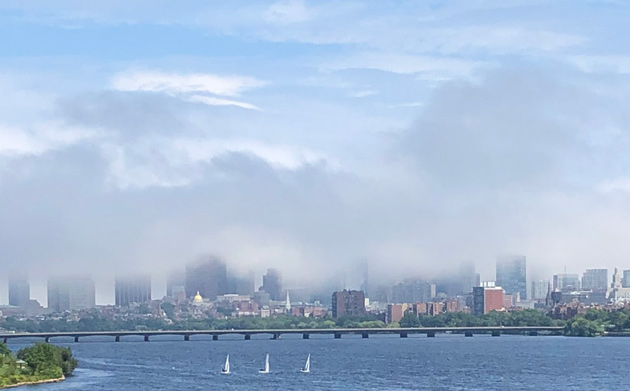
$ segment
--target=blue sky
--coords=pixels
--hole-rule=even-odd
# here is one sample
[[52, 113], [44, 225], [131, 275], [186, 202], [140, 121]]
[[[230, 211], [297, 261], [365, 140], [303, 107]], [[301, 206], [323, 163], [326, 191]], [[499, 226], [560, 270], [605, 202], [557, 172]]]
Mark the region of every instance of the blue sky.
[[[208, 252], [224, 257], [236, 272], [278, 266], [298, 285], [351, 271], [364, 258], [386, 277], [446, 273], [461, 261], [474, 261], [486, 279], [492, 280], [494, 259], [501, 252], [527, 254], [532, 275], [541, 278], [566, 266], [573, 272], [596, 266], [630, 268], [630, 249], [625, 245], [630, 226], [629, 117], [630, 57], [630, 5], [624, 1], [473, 0], [463, 1], [270, 1], [243, 2], [185, 1], [40, 1], [2, 1], [0, 10], [0, 180], [0, 270], [24, 267], [42, 281], [48, 273], [70, 270], [100, 273], [103, 287], [116, 270], [153, 268], [162, 273]], [[111, 293], [96, 300], [110, 302]], [[35, 295], [43, 300], [41, 285]]]

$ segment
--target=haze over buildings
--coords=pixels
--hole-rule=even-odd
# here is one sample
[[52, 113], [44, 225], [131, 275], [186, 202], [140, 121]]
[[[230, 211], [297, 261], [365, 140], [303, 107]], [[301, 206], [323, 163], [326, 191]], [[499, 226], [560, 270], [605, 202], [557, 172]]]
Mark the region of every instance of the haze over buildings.
[[[114, 274], [150, 271], [162, 276], [208, 253], [219, 258], [237, 275], [244, 276], [252, 269], [260, 277], [269, 267], [281, 271], [284, 285], [297, 280], [301, 286], [345, 285], [338, 276], [370, 263], [368, 293], [375, 294], [380, 283], [391, 286], [406, 279], [425, 279], [456, 274], [462, 260], [471, 260], [484, 280], [493, 279], [497, 253], [525, 254], [532, 279], [549, 279], [568, 265], [569, 274], [591, 268], [630, 269], [630, 156], [630, 138], [629, 3], [625, 1], [501, 1], [379, 2], [291, 1], [154, 3], [143, 0], [128, 2], [50, 2], [0, 1], [2, 47], [0, 113], [0, 271], [19, 269], [31, 275], [31, 296], [45, 303], [48, 275], [91, 274], [99, 291], [98, 304], [114, 303]], [[231, 278], [216, 270], [216, 280], [198, 288], [213, 297], [227, 290], [252, 291], [249, 282], [230, 288]], [[8, 284], [3, 274], [0, 302], [8, 302]], [[528, 288], [518, 284], [505, 288], [524, 297]], [[347, 283], [358, 290], [362, 275]], [[330, 298], [328, 286], [320, 296]]]
[[48, 307], [56, 312], [71, 310], [87, 309], [95, 307], [95, 284], [91, 277], [87, 276], [61, 276], [49, 278], [47, 289]]

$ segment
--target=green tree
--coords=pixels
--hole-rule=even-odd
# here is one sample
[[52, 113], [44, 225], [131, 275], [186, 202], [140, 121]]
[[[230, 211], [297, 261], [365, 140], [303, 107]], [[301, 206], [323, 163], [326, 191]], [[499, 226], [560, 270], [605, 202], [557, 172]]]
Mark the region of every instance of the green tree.
[[73, 357], [70, 349], [60, 347], [46, 343], [38, 343], [33, 346], [19, 350], [17, 354], [18, 358], [26, 362], [31, 374], [44, 376], [47, 378], [60, 378], [62, 374], [66, 376], [70, 375], [78, 365], [77, 360]]
[[0, 356], [4, 357], [8, 356], [12, 356], [12, 352], [5, 343], [0, 342]]
[[399, 323], [401, 328], [402, 327], [418, 327], [420, 326], [420, 322], [418, 318], [415, 314], [411, 313], [406, 313], [400, 321]]
[[593, 320], [589, 320], [583, 316], [577, 316], [569, 321], [565, 327], [565, 334], [570, 336], [591, 337], [597, 336], [601, 335], [604, 331], [603, 325]]
[[173, 320], [174, 318], [175, 306], [171, 303], [167, 302], [163, 302], [161, 305], [161, 308], [169, 319]]

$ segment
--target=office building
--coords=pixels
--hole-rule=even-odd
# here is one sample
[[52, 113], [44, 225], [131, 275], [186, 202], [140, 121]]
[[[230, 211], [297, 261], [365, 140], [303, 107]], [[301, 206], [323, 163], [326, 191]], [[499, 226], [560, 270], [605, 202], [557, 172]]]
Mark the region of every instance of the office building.
[[194, 297], [198, 292], [203, 297], [210, 300], [214, 300], [218, 296], [228, 293], [227, 269], [225, 263], [214, 257], [209, 257], [196, 263], [186, 266], [185, 287], [186, 294], [188, 298]]
[[547, 297], [549, 290], [550, 290], [549, 281], [545, 280], [540, 280], [538, 281], [532, 281], [531, 286], [531, 296], [532, 300], [545, 300]]
[[91, 277], [87, 276], [81, 276], [77, 277], [59, 277], [49, 278], [48, 283], [48, 308], [56, 312], [60, 312], [68, 310], [72, 310], [87, 309], [95, 307], [95, 284]]
[[9, 275], [8, 281], [9, 289], [8, 296], [9, 294], [9, 305], [18, 307], [25, 308], [29, 305], [30, 297], [30, 286], [28, 277], [27, 273], [18, 273], [16, 272]]
[[407, 280], [392, 286], [392, 303], [404, 303], [427, 302], [431, 301], [436, 295], [436, 285], [431, 283], [426, 282], [419, 280]]
[[623, 273], [622, 283], [622, 287], [626, 288], [630, 288], [630, 270], [624, 270]]
[[251, 270], [247, 275], [243, 276], [239, 275], [233, 275], [228, 273], [228, 293], [233, 293], [233, 294], [253, 296], [255, 292], [255, 275]]
[[364, 292], [353, 290], [344, 290], [342, 291], [334, 292], [332, 296], [332, 313], [334, 318], [345, 316], [361, 316], [366, 314], [365, 303], [365, 297]]
[[386, 323], [390, 324], [395, 322], [399, 322], [404, 316], [407, 308], [407, 304], [388, 304], [387, 307], [386, 319]]
[[459, 278], [461, 282], [461, 288], [460, 292], [455, 292], [458, 294], [467, 294], [471, 292], [473, 287], [478, 285], [476, 279], [477, 274], [473, 263], [465, 263], [460, 266], [459, 274]]
[[485, 302], [484, 287], [480, 286], [475, 286], [477, 287], [473, 287], [472, 294], [472, 314], [478, 316], [485, 314]]
[[495, 287], [491, 288], [484, 288], [484, 313], [488, 313], [492, 311], [499, 311], [504, 309], [504, 295], [505, 293], [503, 287]]
[[151, 300], [151, 275], [137, 275], [135, 276], [117, 276], [115, 280], [115, 305], [121, 307], [127, 307], [131, 304], [139, 304], [147, 302]]
[[282, 292], [282, 278], [280, 272], [276, 269], [268, 269], [267, 274], [263, 275], [263, 281], [262, 290], [263, 290], [270, 295], [271, 300], [276, 301], [280, 301], [284, 299]]
[[580, 279], [578, 274], [564, 273], [562, 274], [558, 274], [553, 276], [553, 291], [557, 290], [561, 292], [567, 292], [576, 291], [580, 289]]
[[177, 299], [179, 294], [183, 291], [185, 291], [186, 277], [185, 271], [182, 268], [177, 270], [171, 271], [167, 277], [167, 290], [166, 295], [171, 298]]
[[497, 258], [496, 267], [496, 285], [502, 287], [507, 294], [517, 297], [517, 300], [527, 300], [526, 258], [525, 256], [513, 255], [504, 255]]
[[485, 287], [474, 287], [472, 301], [473, 301], [472, 312], [475, 315], [479, 316], [494, 311], [499, 311], [504, 309], [504, 295], [505, 293], [502, 287], [493, 286], [489, 287]]
[[594, 292], [607, 292], [609, 284], [608, 279], [608, 269], [587, 269], [583, 274], [581, 288], [583, 290], [590, 290]]

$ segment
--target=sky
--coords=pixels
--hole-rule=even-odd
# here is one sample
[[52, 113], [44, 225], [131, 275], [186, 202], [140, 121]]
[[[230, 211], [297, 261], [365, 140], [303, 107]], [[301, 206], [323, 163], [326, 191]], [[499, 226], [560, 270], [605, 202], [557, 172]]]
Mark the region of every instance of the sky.
[[[152, 1], [4, 0], [0, 5], [0, 286], [11, 269], [27, 270], [33, 278], [32, 295], [45, 304], [45, 279], [49, 274], [92, 273], [97, 282], [97, 304], [112, 302], [111, 278], [115, 273], [152, 271], [162, 275], [205, 254], [220, 256], [236, 273], [278, 267], [293, 284], [313, 284], [352, 270], [367, 261], [374, 279], [449, 273], [462, 262], [474, 262], [485, 281], [493, 279], [497, 254], [526, 254], [530, 278], [546, 278], [565, 269], [576, 274], [593, 267], [630, 268], [630, 37], [630, 3], [621, 0], [301, 1]], [[0, 302], [6, 302], [6, 289], [0, 287]]]

